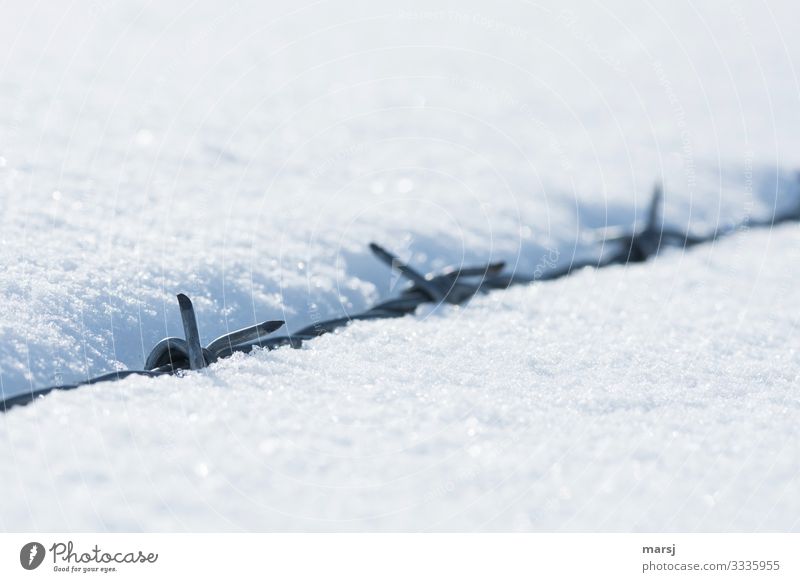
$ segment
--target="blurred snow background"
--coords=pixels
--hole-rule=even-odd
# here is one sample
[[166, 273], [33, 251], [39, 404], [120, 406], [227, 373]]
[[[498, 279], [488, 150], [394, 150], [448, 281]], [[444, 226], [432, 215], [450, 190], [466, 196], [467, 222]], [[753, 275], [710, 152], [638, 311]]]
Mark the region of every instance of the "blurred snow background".
[[[599, 253], [587, 235], [591, 228], [628, 223], [641, 216], [656, 179], [665, 183], [667, 222], [702, 232], [749, 217], [766, 217], [798, 199], [800, 85], [794, 65], [800, 42], [788, 25], [798, 17], [793, 3], [731, 2], [698, 7], [684, 1], [660, 7], [624, 3], [432, 2], [183, 2], [83, 2], [35, 4], [13, 0], [0, 5], [0, 381], [5, 394], [141, 364], [153, 343], [180, 330], [174, 294], [184, 291], [194, 299], [204, 340], [263, 319], [286, 318], [293, 329], [316, 318], [353, 313], [397, 290], [394, 279], [365, 247], [375, 239], [424, 268], [501, 258], [525, 272], [554, 255], [562, 262]], [[643, 266], [609, 270], [483, 298], [462, 309], [438, 309], [402, 321], [361, 324], [297, 351], [285, 350], [237, 358], [186, 379], [139, 379], [62, 394], [0, 418], [0, 529], [202, 530], [207, 529], [701, 529], [798, 529], [798, 451], [797, 229], [790, 225], [771, 232], [750, 233]]]

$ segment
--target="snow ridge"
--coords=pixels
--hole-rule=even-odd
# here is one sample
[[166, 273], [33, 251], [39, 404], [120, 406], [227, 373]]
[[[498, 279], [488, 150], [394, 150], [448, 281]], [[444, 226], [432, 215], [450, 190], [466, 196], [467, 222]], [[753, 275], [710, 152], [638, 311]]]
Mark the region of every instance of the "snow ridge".
[[129, 370], [112, 372], [77, 383], [35, 389], [8, 397], [0, 389], [0, 411], [4, 412], [14, 407], [28, 404], [54, 391], [72, 390], [80, 386], [121, 380], [132, 375], [152, 377], [188, 369], [198, 370], [235, 353], [248, 353], [257, 348], [274, 349], [281, 346], [299, 348], [307, 341], [333, 331], [355, 321], [395, 318], [413, 314], [422, 304], [431, 303], [434, 310], [442, 304], [461, 305], [481, 292], [540, 281], [561, 278], [583, 268], [596, 268], [642, 262], [658, 255], [662, 247], [671, 246], [684, 249], [704, 243], [715, 241], [722, 235], [756, 227], [773, 228], [787, 222], [800, 221], [800, 194], [795, 205], [768, 220], [758, 221], [748, 218], [740, 224], [723, 230], [718, 227], [709, 235], [699, 236], [666, 227], [662, 215], [663, 192], [661, 185], [656, 184], [645, 223], [628, 234], [607, 235], [614, 230], [605, 232], [599, 242], [604, 246], [609, 243], [613, 251], [595, 260], [580, 262], [571, 261], [565, 266], [544, 270], [537, 268], [531, 276], [515, 272], [503, 273], [505, 262], [469, 267], [462, 265], [450, 267], [442, 274], [424, 275], [376, 243], [370, 243], [369, 248], [376, 257], [410, 281], [412, 285], [401, 293], [399, 298], [381, 302], [364, 312], [328, 320], [317, 321], [299, 330], [280, 337], [266, 337], [284, 325], [285, 321], [269, 321], [228, 333], [211, 342], [207, 348], [202, 348], [193, 304], [185, 294], [177, 294], [185, 338], [165, 338], [154, 347], [147, 359], [144, 370]]

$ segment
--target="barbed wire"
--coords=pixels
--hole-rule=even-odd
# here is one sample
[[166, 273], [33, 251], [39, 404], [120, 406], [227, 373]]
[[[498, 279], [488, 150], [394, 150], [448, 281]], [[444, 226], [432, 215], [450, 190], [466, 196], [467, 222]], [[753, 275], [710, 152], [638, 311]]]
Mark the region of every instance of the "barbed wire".
[[745, 228], [772, 227], [786, 222], [800, 221], [800, 200], [791, 208], [767, 220], [759, 221], [748, 218], [741, 223], [700, 236], [676, 230], [665, 225], [662, 214], [663, 192], [660, 185], [656, 185], [644, 224], [634, 226], [631, 231], [614, 228], [602, 230], [596, 242], [612, 245], [613, 253], [593, 260], [575, 261], [565, 266], [539, 271], [532, 275], [515, 272], [504, 273], [505, 263], [501, 261], [478, 266], [450, 268], [439, 274], [423, 274], [376, 243], [370, 243], [369, 248], [377, 258], [411, 283], [398, 297], [380, 302], [363, 313], [316, 322], [295, 332], [280, 336], [270, 336], [286, 323], [280, 320], [271, 320], [223, 335], [202, 348], [194, 307], [189, 297], [183, 294], [177, 296], [185, 338], [169, 337], [158, 342], [147, 357], [143, 369], [116, 371], [75, 383], [33, 389], [7, 397], [0, 385], [0, 412], [5, 412], [14, 407], [26, 405], [54, 391], [66, 391], [88, 385], [119, 380], [136, 375], [151, 377], [181, 373], [186, 370], [199, 370], [237, 352], [248, 353], [256, 348], [275, 349], [284, 346], [299, 348], [306, 342], [356, 321], [397, 318], [412, 314], [424, 303], [461, 305], [479, 294], [512, 286], [559, 279], [579, 270], [643, 262], [658, 254], [663, 247], [687, 248], [712, 241]]

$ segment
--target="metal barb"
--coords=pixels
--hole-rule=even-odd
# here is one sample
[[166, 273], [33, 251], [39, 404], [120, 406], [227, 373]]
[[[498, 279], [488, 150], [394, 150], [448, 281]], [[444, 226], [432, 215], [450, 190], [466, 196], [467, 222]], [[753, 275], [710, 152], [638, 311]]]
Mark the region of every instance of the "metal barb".
[[402, 261], [396, 256], [386, 250], [377, 244], [373, 242], [368, 246], [374, 254], [381, 260], [392, 268], [409, 279], [431, 298], [432, 301], [439, 302], [443, 301], [445, 297], [445, 293], [440, 289], [430, 280]]
[[[379, 245], [373, 242], [368, 246], [376, 256], [385, 263], [405, 276], [412, 282], [412, 286], [401, 294], [407, 299], [413, 296], [424, 295], [418, 299], [422, 303], [426, 297], [429, 302], [440, 303], [461, 304], [483, 290], [482, 283], [466, 283], [463, 279], [482, 277], [484, 281], [490, 276], [494, 276], [500, 273], [505, 266], [505, 262], [490, 263], [484, 266], [452, 268], [439, 275], [429, 274], [424, 276]], [[388, 304], [381, 304], [377, 306], [386, 309]], [[419, 303], [410, 310], [414, 311]]]
[[665, 226], [662, 219], [663, 199], [663, 189], [660, 183], [656, 183], [648, 210], [647, 220], [643, 227], [634, 226], [632, 234], [617, 234], [613, 236], [603, 236], [601, 243], [615, 243], [617, 251], [602, 261], [603, 265], [612, 264], [623, 264], [643, 262], [658, 254], [662, 247], [667, 245], [683, 248], [687, 248], [705, 242], [711, 241], [720, 235], [717, 231], [705, 237], [679, 231]]
[[190, 369], [197, 370], [204, 368], [207, 364], [200, 341], [199, 332], [194, 309], [191, 300], [184, 294], [178, 294], [177, 297], [179, 304], [186, 342]]
[[243, 328], [218, 337], [205, 348], [201, 347], [195, 313], [191, 300], [184, 294], [179, 294], [178, 298], [186, 339], [172, 337], [163, 339], [152, 349], [145, 363], [145, 369], [152, 370], [167, 366], [174, 370], [187, 368], [193, 370], [200, 369], [222, 358], [228, 357], [236, 352], [247, 352], [267, 341], [267, 336], [284, 325], [283, 320], [269, 320], [256, 325]]

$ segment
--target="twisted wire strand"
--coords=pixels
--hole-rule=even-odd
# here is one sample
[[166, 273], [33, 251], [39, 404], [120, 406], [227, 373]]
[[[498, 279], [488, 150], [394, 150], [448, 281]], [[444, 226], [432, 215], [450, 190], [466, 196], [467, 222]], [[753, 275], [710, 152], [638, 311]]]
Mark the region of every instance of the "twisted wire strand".
[[362, 313], [315, 322], [295, 332], [280, 336], [269, 335], [284, 325], [285, 321], [271, 320], [220, 336], [205, 347], [201, 347], [195, 312], [190, 299], [184, 294], [178, 295], [185, 338], [169, 337], [158, 342], [147, 357], [143, 370], [127, 370], [108, 373], [79, 382], [35, 389], [8, 397], [1, 391], [0, 412], [28, 404], [54, 391], [65, 391], [96, 383], [117, 381], [134, 375], [152, 377], [175, 374], [185, 370], [198, 370], [237, 352], [248, 353], [257, 347], [270, 350], [285, 346], [299, 348], [306, 342], [345, 326], [354, 321], [398, 318], [412, 314], [423, 304], [462, 304], [479, 294], [514, 286], [559, 279], [586, 268], [600, 269], [609, 266], [643, 262], [658, 254], [663, 247], [686, 248], [713, 241], [745, 228], [768, 228], [789, 222], [800, 221], [800, 199], [794, 207], [767, 220], [747, 219], [726, 229], [717, 228], [707, 235], [697, 235], [666, 227], [660, 219], [663, 194], [660, 185], [656, 185], [645, 225], [633, 228], [632, 232], [603, 237], [600, 242], [614, 244], [617, 250], [608, 256], [590, 260], [574, 261], [569, 264], [531, 275], [516, 272], [504, 274], [505, 262], [496, 262], [480, 266], [453, 268], [437, 275], [424, 275], [376, 243], [370, 243], [369, 248], [377, 258], [410, 281], [411, 285], [397, 297], [380, 302]]

